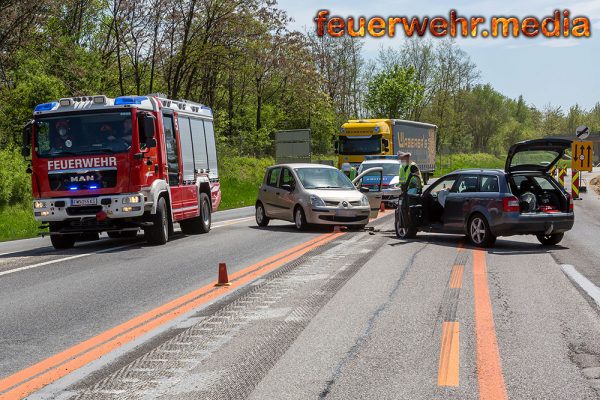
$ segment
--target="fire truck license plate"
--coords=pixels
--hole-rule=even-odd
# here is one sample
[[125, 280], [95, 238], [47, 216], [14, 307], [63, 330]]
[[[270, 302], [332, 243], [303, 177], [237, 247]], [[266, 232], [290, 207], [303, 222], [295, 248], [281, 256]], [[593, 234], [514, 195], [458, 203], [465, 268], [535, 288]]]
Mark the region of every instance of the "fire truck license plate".
[[79, 199], [73, 199], [72, 201], [72, 205], [75, 206], [97, 205], [97, 199], [95, 198], [83, 198]]

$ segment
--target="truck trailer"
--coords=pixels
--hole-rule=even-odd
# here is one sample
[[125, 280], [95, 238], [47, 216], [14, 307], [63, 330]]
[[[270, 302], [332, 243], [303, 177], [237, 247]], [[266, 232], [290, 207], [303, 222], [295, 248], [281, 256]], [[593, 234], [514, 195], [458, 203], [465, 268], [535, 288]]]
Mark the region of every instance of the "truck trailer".
[[359, 120], [350, 120], [342, 126], [335, 147], [338, 154], [338, 168], [341, 168], [342, 164], [348, 163], [357, 168], [367, 156], [378, 156], [395, 155], [400, 151], [408, 152], [412, 154], [411, 160], [419, 164], [425, 183], [435, 170], [436, 138], [437, 126], [432, 124], [398, 119], [363, 119]]
[[25, 127], [23, 134], [23, 156], [30, 157], [31, 167], [34, 217], [47, 229], [55, 249], [71, 248], [78, 239], [107, 232], [110, 237], [122, 237], [135, 236], [141, 228], [147, 241], [153, 244], [165, 244], [172, 233], [174, 223], [178, 223], [185, 234], [207, 233], [211, 227], [211, 214], [218, 209], [221, 198], [212, 110], [208, 106], [184, 100], [171, 100], [159, 95], [108, 97], [102, 95], [66, 98], [36, 106], [33, 118]]

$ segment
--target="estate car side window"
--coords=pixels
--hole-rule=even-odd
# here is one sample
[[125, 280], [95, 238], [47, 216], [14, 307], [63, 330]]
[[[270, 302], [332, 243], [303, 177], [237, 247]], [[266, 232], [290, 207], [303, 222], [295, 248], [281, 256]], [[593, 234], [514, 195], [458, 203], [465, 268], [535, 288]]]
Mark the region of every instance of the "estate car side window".
[[499, 183], [498, 178], [497, 176], [483, 175], [482, 177], [481, 175], [480, 187], [479, 191], [482, 192], [488, 192], [498, 193], [499, 191]]
[[282, 175], [281, 182], [280, 186], [286, 185], [290, 185], [293, 188], [295, 185], [295, 180], [292, 173], [288, 168], [284, 168], [283, 170], [282, 168]]
[[266, 184], [269, 186], [276, 187], [278, 186], [278, 184], [281, 168], [272, 168], [268, 173]]
[[456, 176], [451, 176], [438, 183], [431, 189], [430, 193], [435, 195], [436, 194], [440, 191], [442, 190], [446, 190], [450, 191], [452, 188], [457, 178]]
[[478, 191], [478, 175], [464, 175], [460, 177], [457, 185], [453, 191], [459, 193], [470, 193]]

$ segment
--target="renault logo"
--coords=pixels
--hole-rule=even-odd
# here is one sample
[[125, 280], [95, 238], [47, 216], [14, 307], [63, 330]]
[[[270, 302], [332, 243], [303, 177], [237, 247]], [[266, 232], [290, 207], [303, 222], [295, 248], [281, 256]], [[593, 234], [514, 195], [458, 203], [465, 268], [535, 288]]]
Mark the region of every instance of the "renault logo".
[[347, 201], [343, 201], [342, 204], [343, 207], [346, 208], [348, 207], [348, 203]]

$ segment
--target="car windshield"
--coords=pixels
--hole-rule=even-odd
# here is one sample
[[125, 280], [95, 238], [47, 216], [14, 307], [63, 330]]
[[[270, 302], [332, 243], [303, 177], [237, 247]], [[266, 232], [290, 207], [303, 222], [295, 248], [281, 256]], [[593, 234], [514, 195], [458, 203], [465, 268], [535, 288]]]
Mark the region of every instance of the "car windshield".
[[359, 173], [369, 169], [379, 167], [383, 168], [383, 176], [395, 176], [399, 175], [399, 171], [400, 165], [399, 163], [367, 163], [361, 165], [359, 169]]
[[36, 119], [35, 136], [35, 151], [39, 157], [48, 157], [89, 154], [126, 152], [131, 146], [132, 136], [132, 114], [128, 111], [120, 112], [100, 112], [77, 115], [43, 117]]
[[354, 186], [347, 176], [346, 176], [339, 170], [332, 168], [296, 168], [295, 170], [302, 185], [306, 189], [355, 189]]
[[374, 135], [370, 137], [357, 137], [341, 136], [339, 142], [339, 153], [345, 155], [362, 155], [377, 154], [381, 153], [381, 136]]
[[546, 167], [558, 157], [559, 153], [555, 151], [547, 150], [526, 150], [524, 151], [520, 151], [513, 156], [510, 166], [513, 167], [521, 165], [531, 165], [542, 166]]

